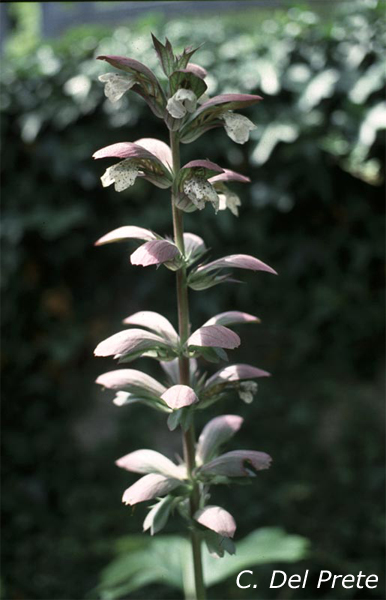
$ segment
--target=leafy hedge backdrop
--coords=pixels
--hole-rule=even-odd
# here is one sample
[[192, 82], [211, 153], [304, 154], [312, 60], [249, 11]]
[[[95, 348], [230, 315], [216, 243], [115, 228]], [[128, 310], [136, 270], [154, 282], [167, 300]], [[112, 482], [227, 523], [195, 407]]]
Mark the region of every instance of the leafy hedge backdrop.
[[[202, 156], [251, 176], [254, 185], [239, 188], [243, 204], [238, 219], [228, 212], [215, 216], [210, 207], [186, 217], [187, 228], [212, 242], [213, 257], [238, 252], [254, 254], [278, 270], [279, 278], [244, 273], [245, 285], [228, 284], [191, 297], [194, 328], [215, 314], [234, 307], [261, 317], [262, 325], [241, 332], [242, 344], [231, 359], [268, 369], [274, 376], [262, 383], [253, 406], [231, 403], [224, 409], [247, 417], [238, 444], [266, 451], [274, 457], [274, 466], [259, 477], [256, 485], [217, 491], [219, 503], [225, 496], [239, 524], [238, 538], [259, 527], [276, 526], [309, 539], [311, 549], [306, 561], [286, 567], [288, 574], [311, 569], [307, 589], [281, 591], [281, 598], [382, 598], [382, 584], [375, 590], [314, 590], [320, 568], [340, 574], [363, 572], [382, 575], [383, 532], [383, 225], [382, 170], [385, 118], [382, 19], [383, 2], [341, 2], [334, 13], [303, 8], [167, 19], [153, 14], [117, 28], [88, 26], [74, 29], [55, 41], [25, 40], [25, 48], [10, 40], [2, 67], [3, 214], [2, 218], [3, 420], [3, 597], [9, 599], [82, 599], [97, 585], [100, 571], [113, 558], [118, 537], [138, 534], [146, 509], [132, 510], [120, 504], [121, 493], [135, 478], [115, 468], [114, 459], [139, 447], [153, 446], [171, 456], [180, 450], [179, 433], [170, 434], [157, 414], [140, 408], [119, 409], [93, 383], [98, 374], [111, 368], [110, 362], [91, 356], [96, 343], [120, 328], [121, 319], [139, 309], [154, 310], [175, 318], [174, 274], [162, 268], [152, 275], [128, 264], [129, 247], [93, 248], [95, 239], [124, 223], [171, 233], [168, 193], [141, 182], [121, 195], [101, 188], [100, 179], [105, 166], [91, 161], [92, 152], [111, 143], [165, 135], [160, 123], [136, 95], [126, 95], [115, 107], [106, 100], [97, 77], [107, 69], [94, 58], [99, 54], [121, 54], [136, 57], [159, 72], [149, 33], [163, 39], [166, 34], [177, 48], [204, 43], [195, 60], [209, 71], [209, 93], [238, 92], [262, 94], [264, 101], [246, 113], [258, 126], [247, 145], [237, 147], [218, 128], [184, 149], [183, 161]], [[275, 598], [279, 592], [267, 589], [274, 564], [258, 567], [257, 590], [237, 590], [233, 578], [211, 589], [211, 598]], [[156, 584], [128, 597], [181, 598], [180, 593]]]

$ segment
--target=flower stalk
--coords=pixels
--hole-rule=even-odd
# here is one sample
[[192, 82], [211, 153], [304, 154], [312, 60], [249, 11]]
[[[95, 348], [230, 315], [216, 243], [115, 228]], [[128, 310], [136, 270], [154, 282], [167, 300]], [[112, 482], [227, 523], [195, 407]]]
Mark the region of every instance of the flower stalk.
[[[192, 482], [192, 489], [189, 501], [191, 518], [198, 511], [200, 503], [200, 492], [198, 484], [192, 476], [195, 466], [195, 441], [194, 422], [187, 431], [182, 430], [184, 460], [187, 466], [187, 473]], [[186, 267], [182, 267], [176, 274], [177, 299], [179, 330], [180, 341], [183, 346], [189, 336], [190, 326], [187, 277], [186, 272]], [[203, 574], [201, 548], [201, 541], [196, 531], [191, 530], [191, 538], [195, 584], [195, 599], [200, 600], [205, 600], [205, 590]], [[177, 208], [173, 192], [171, 200], [172, 206], [174, 240], [181, 254], [185, 254], [183, 235], [183, 211]], [[180, 158], [178, 133], [170, 131], [170, 144], [173, 162], [173, 172], [175, 176], [180, 171]], [[180, 354], [179, 361], [179, 374], [180, 384], [190, 385], [190, 377], [189, 358]]]

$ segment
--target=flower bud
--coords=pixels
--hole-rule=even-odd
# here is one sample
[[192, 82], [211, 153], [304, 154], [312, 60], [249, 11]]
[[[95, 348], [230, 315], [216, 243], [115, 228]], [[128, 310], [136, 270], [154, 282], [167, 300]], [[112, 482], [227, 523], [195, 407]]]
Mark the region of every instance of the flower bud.
[[194, 515], [194, 519], [203, 526], [214, 531], [224, 537], [233, 537], [236, 530], [236, 524], [232, 515], [220, 506], [207, 505], [207, 506], [197, 511]]

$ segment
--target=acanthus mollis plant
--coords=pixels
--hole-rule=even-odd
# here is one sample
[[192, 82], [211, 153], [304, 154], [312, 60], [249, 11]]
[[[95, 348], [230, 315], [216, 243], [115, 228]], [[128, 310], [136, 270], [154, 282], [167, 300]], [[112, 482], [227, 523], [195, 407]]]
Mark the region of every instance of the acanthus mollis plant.
[[105, 83], [105, 94], [114, 103], [130, 90], [141, 95], [155, 115], [164, 121], [169, 131], [170, 146], [160, 140], [148, 138], [114, 144], [95, 152], [94, 159], [119, 159], [108, 167], [101, 179], [103, 187], [112, 185], [120, 192], [133, 185], [137, 177], [143, 177], [159, 188], [170, 189], [173, 226], [173, 239], [141, 227], [125, 225], [103, 236], [96, 245], [136, 239], [140, 244], [130, 257], [131, 264], [141, 266], [162, 265], [176, 273], [178, 318], [178, 332], [163, 315], [150, 311], [139, 311], [123, 320], [127, 328], [102, 341], [95, 350], [95, 356], [113, 356], [121, 365], [142, 357], [151, 357], [159, 361], [164, 373], [165, 384], [136, 369], [124, 368], [103, 374], [97, 379], [97, 383], [116, 392], [114, 403], [119, 406], [139, 403], [164, 413], [170, 430], [182, 429], [184, 461], [178, 464], [153, 449], [138, 449], [117, 460], [117, 466], [142, 476], [123, 493], [123, 502], [130, 506], [147, 501], [154, 501], [142, 527], [153, 535], [161, 530], [175, 510], [181, 514], [191, 535], [196, 591], [196, 598], [205, 598], [201, 553], [203, 539], [210, 553], [219, 557], [236, 552], [232, 539], [236, 529], [235, 519], [226, 509], [210, 503], [210, 486], [243, 482], [270, 466], [271, 459], [264, 451], [240, 450], [222, 453], [222, 447], [241, 427], [243, 418], [232, 414], [218, 416], [207, 423], [196, 441], [194, 425], [195, 415], [234, 392], [245, 402], [251, 402], [257, 389], [256, 379], [270, 375], [265, 371], [245, 363], [222, 367], [209, 378], [198, 369], [197, 358], [215, 363], [228, 360], [226, 351], [239, 347], [240, 337], [229, 327], [243, 323], [258, 323], [259, 319], [252, 315], [234, 310], [215, 315], [196, 330], [191, 331], [187, 290], [204, 290], [230, 279], [230, 269], [245, 269], [275, 273], [271, 267], [253, 256], [236, 254], [208, 261], [206, 245], [200, 236], [183, 231], [183, 213], [204, 209], [208, 203], [216, 211], [228, 209], [237, 216], [240, 200], [229, 186], [233, 181], [248, 183], [248, 178], [203, 158], [180, 165], [180, 145], [192, 142], [212, 128], [222, 127], [234, 142], [242, 144], [248, 140], [250, 131], [255, 127], [247, 117], [236, 112], [260, 101], [259, 95], [225, 94], [207, 98], [206, 70], [190, 61], [196, 49], [186, 48], [180, 56], [175, 54], [169, 40], [164, 45], [153, 36], [153, 43], [166, 78], [162, 84], [150, 69], [135, 59], [118, 56], [98, 56], [119, 71], [101, 75], [99, 79]]

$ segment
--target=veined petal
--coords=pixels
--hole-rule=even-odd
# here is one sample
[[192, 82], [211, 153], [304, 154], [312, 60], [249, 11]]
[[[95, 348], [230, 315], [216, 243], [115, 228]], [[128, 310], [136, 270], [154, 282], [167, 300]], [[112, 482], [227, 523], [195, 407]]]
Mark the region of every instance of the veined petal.
[[[160, 159], [151, 151], [146, 148], [145, 145], [139, 145], [138, 143], [128, 142], [119, 142], [105, 147], [98, 150], [93, 154], [93, 159], [111, 158], [144, 159], [154, 161], [160, 164]], [[158, 140], [154, 140], [156, 143]]]
[[130, 75], [121, 75], [114, 73], [106, 73], [99, 76], [99, 80], [105, 84], [104, 92], [106, 96], [111, 102], [115, 103], [123, 96], [125, 92], [129, 90], [135, 85], [136, 81], [135, 77]]
[[185, 232], [183, 235], [184, 243], [185, 255], [189, 257], [198, 254], [202, 254], [206, 249], [205, 243], [203, 239], [197, 235], [192, 233]]
[[129, 329], [117, 333], [103, 341], [97, 346], [94, 352], [95, 356], [120, 356], [135, 350], [140, 350], [153, 347], [159, 345], [164, 347], [168, 345], [164, 338], [142, 329]]
[[167, 388], [150, 376], [140, 371], [133, 369], [119, 369], [102, 374], [96, 379], [96, 383], [106, 388], [111, 389], [131, 392], [135, 389], [142, 388], [154, 396], [161, 396]]
[[198, 111], [200, 114], [207, 111], [209, 108], [218, 107], [224, 107], [224, 110], [228, 110], [236, 108], [244, 108], [256, 103], [262, 100], [262, 97], [256, 95], [242, 94], [237, 94], [229, 93], [215, 96], [202, 105]]
[[269, 377], [270, 373], [247, 364], [235, 364], [223, 368], [218, 371], [208, 379], [205, 385], [205, 390], [215, 385], [242, 380], [264, 377]]
[[214, 531], [218, 534], [224, 537], [233, 537], [236, 530], [236, 523], [231, 514], [221, 507], [212, 505], [208, 505], [197, 511], [194, 515], [195, 520], [202, 525]]
[[265, 271], [273, 274], [277, 274], [276, 271], [269, 266], [258, 259], [249, 255], [239, 254], [229, 255], [206, 264], [197, 268], [196, 273], [208, 272], [216, 269], [230, 267], [239, 268], [256, 271]]
[[260, 323], [260, 319], [253, 315], [244, 312], [236, 311], [227, 311], [214, 316], [205, 323], [204, 326], [215, 325], [223, 325], [225, 326], [233, 324], [244, 323], [248, 323], [253, 322]]
[[181, 484], [180, 480], [168, 477], [158, 474], [151, 473], [151, 474], [146, 475], [140, 479], [127, 489], [124, 492], [122, 500], [126, 505], [132, 505], [161, 496], [166, 495]]
[[157, 473], [165, 476], [183, 480], [186, 475], [186, 469], [181, 470], [179, 466], [175, 464], [169, 459], [160, 453], [149, 449], [141, 449], [130, 453], [122, 457], [115, 462], [117, 466], [131, 472], [147, 474], [150, 473]]
[[224, 169], [215, 163], [206, 159], [202, 160], [201, 158], [197, 160], [193, 160], [183, 166], [181, 170], [188, 169], [200, 169], [205, 170], [204, 173], [207, 172], [209, 178], [209, 173], [212, 178], [211, 172], [222, 174], [224, 171]]
[[226, 182], [233, 181], [243, 183], [248, 183], [251, 181], [250, 178], [234, 171], [227, 169], [223, 169], [223, 172], [210, 178], [209, 181], [213, 184], [217, 182]]
[[228, 111], [221, 115], [220, 118], [224, 120], [225, 124], [225, 130], [228, 136], [235, 142], [239, 144], [243, 144], [248, 141], [249, 137], [250, 131], [256, 129], [256, 126], [246, 117], [242, 115]]
[[230, 349], [234, 349], [240, 345], [241, 341], [238, 335], [226, 327], [219, 325], [212, 325], [210, 326], [204, 326], [195, 331], [189, 338], [187, 341], [187, 346], [210, 347], [216, 347]]
[[189, 72], [191, 72], [202, 79], [205, 79], [208, 73], [207, 72], [204, 68], [194, 63], [188, 63], [185, 70]]
[[181, 88], [177, 90], [175, 94], [168, 100], [166, 107], [169, 113], [173, 118], [180, 119], [184, 117], [188, 113], [186, 112], [192, 113], [195, 111], [197, 103], [197, 97], [195, 93], [191, 90]]
[[176, 245], [165, 240], [156, 240], [147, 242], [139, 247], [130, 257], [130, 262], [134, 265], [147, 266], [165, 263], [171, 261], [180, 255], [179, 251]]
[[177, 410], [181, 408], [198, 402], [198, 399], [193, 389], [188, 386], [184, 385], [174, 385], [167, 390], [161, 397], [168, 406], [174, 410]]
[[226, 453], [208, 462], [198, 469], [201, 474], [210, 475], [220, 475], [230, 477], [254, 477], [257, 471], [269, 468], [272, 460], [268, 454], [262, 452], [243, 450], [239, 450]]
[[221, 446], [231, 438], [240, 428], [243, 422], [243, 418], [236, 415], [222, 415], [209, 421], [202, 431], [197, 443], [196, 456], [198, 464], [204, 463], [212, 459], [215, 455], [220, 446]]
[[96, 247], [97, 246], [115, 242], [124, 241], [130, 239], [139, 239], [149, 241], [157, 239], [157, 235], [151, 231], [147, 229], [141, 227], [133, 226], [122, 226], [106, 234], [95, 242]]
[[103, 60], [110, 63], [113, 66], [120, 69], [125, 70], [131, 75], [133, 73], [138, 73], [145, 76], [148, 80], [154, 83], [159, 85], [157, 79], [151, 70], [142, 63], [136, 60], [131, 58], [113, 55], [106, 55], [102, 56], [98, 56], [97, 59], [99, 60]]
[[139, 311], [124, 319], [123, 324], [135, 325], [147, 328], [166, 338], [174, 343], [178, 343], [179, 337], [176, 331], [170, 322], [164, 317], [158, 313], [151, 311]]
[[135, 144], [140, 146], [144, 148], [150, 152], [155, 156], [169, 169], [172, 167], [173, 162], [171, 150], [169, 146], [165, 143], [163, 141], [152, 138], [142, 138], [135, 141]]

